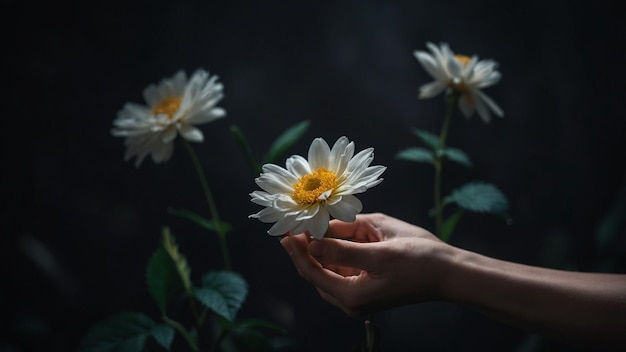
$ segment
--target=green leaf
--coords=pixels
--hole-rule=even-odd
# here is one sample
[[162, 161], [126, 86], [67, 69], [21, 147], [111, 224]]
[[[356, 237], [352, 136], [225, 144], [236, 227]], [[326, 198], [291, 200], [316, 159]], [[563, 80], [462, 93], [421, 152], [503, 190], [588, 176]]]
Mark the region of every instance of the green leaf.
[[451, 235], [453, 231], [464, 212], [464, 211], [465, 210], [461, 209], [449, 217], [443, 222], [442, 227], [441, 239], [445, 242], [448, 242]]
[[455, 162], [463, 166], [468, 167], [468, 168], [472, 166], [472, 164], [467, 154], [461, 150], [456, 148], [451, 148], [447, 147], [449, 148], [444, 148], [443, 153], [444, 156], [451, 161]]
[[274, 340], [267, 337], [261, 329], [265, 329], [277, 331], [284, 334], [286, 330], [270, 322], [259, 319], [246, 319], [234, 322], [229, 328], [230, 334], [229, 338], [234, 345], [238, 346], [240, 350], [247, 351], [253, 351], [257, 352], [266, 351], [274, 351], [279, 350], [281, 342], [284, 346], [288, 346], [289, 341], [272, 341]]
[[159, 324], [154, 327], [151, 331], [151, 335], [155, 340], [158, 344], [168, 351], [169, 351], [172, 342], [174, 338], [175, 333], [172, 327], [164, 324]]
[[304, 133], [306, 132], [310, 125], [310, 121], [305, 120], [289, 128], [282, 133], [272, 144], [263, 160], [263, 163], [273, 163], [301, 138]]
[[[218, 233], [218, 230], [214, 221], [213, 220], [204, 218], [196, 213], [190, 210], [184, 209], [177, 209], [170, 207], [168, 209], [168, 213], [189, 220], [199, 226], [205, 229], [213, 232]], [[227, 233], [232, 231], [232, 226], [228, 223], [221, 221], [220, 224], [222, 227], [223, 233]]]
[[143, 351], [148, 337], [152, 337], [164, 348], [169, 351], [174, 335], [173, 329], [168, 326], [160, 324], [158, 326], [154, 321], [144, 314], [132, 312], [123, 312], [108, 318], [93, 327], [81, 341], [79, 351], [84, 352], [139, 352]]
[[434, 164], [434, 157], [433, 152], [429, 150], [424, 148], [415, 147], [412, 147], [402, 150], [396, 154], [396, 159], [417, 162], [429, 163]]
[[149, 291], [159, 307], [162, 313], [166, 313], [167, 305], [171, 298], [183, 291], [189, 294], [191, 291], [190, 269], [187, 263], [186, 258], [179, 253], [176, 243], [168, 228], [163, 229], [161, 245], [153, 254], [148, 264], [147, 271], [147, 283]]
[[454, 190], [449, 196], [444, 199], [445, 204], [455, 203], [462, 208], [474, 212], [487, 213], [501, 216], [505, 216], [508, 211], [508, 201], [504, 195], [497, 187], [492, 184], [484, 182], [470, 182]]
[[438, 136], [430, 132], [424, 130], [420, 130], [416, 128], [414, 128], [410, 131], [416, 136], [425, 144], [433, 150], [438, 150], [440, 141]]
[[202, 277], [202, 287], [194, 289], [195, 296], [200, 302], [215, 313], [232, 322], [241, 306], [245, 300], [248, 292], [247, 284], [243, 277], [234, 272], [228, 271], [210, 271]]

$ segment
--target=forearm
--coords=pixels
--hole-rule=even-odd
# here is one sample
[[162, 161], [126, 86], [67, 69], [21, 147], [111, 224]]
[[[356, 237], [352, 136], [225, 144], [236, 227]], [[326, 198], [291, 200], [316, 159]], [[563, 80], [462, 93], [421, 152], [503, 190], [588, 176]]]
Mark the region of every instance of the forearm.
[[548, 269], [507, 262], [460, 250], [454, 256], [443, 292], [446, 299], [471, 306], [505, 322], [557, 338], [578, 343], [605, 343], [626, 345], [626, 275], [572, 272]]

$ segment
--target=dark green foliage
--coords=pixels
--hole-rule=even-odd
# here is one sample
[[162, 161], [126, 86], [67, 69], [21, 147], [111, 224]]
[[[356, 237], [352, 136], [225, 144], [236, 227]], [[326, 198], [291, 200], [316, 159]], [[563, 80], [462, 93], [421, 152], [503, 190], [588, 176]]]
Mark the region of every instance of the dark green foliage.
[[163, 236], [161, 245], [153, 254], [148, 264], [146, 273], [148, 290], [161, 310], [162, 314], [166, 312], [168, 302], [176, 295], [182, 292], [189, 293], [191, 289], [190, 274], [190, 269], [185, 258], [178, 252], [178, 248], [171, 233], [166, 227], [163, 231]]
[[268, 163], [273, 163], [277, 161], [286, 151], [298, 141], [307, 130], [310, 125], [310, 121], [305, 120], [289, 128], [282, 133], [271, 145], [267, 153], [263, 159], [263, 164]]
[[239, 274], [229, 271], [210, 271], [202, 277], [202, 286], [194, 290], [195, 297], [205, 306], [218, 315], [231, 322], [234, 320], [238, 311], [245, 300], [248, 292], [248, 287], [246, 281]]
[[495, 185], [484, 182], [470, 182], [452, 191], [450, 195], [443, 200], [445, 204], [455, 203], [460, 207], [466, 210], [474, 212], [485, 213], [502, 216], [506, 216], [508, 212], [508, 201], [504, 195]]
[[418, 147], [411, 147], [400, 151], [396, 155], [396, 159], [404, 160], [409, 161], [416, 162], [420, 162], [434, 164], [434, 156], [433, 152], [427, 149]]
[[[210, 219], [206, 219], [194, 212], [190, 210], [184, 209], [178, 209], [170, 207], [168, 209], [168, 213], [188, 220], [207, 230], [211, 231], [215, 233], [219, 233], [215, 223]], [[224, 221], [220, 221], [220, 226], [222, 226], [222, 233], [227, 233], [232, 230], [232, 226]]]
[[94, 326], [80, 343], [79, 352], [140, 352], [144, 350], [148, 338], [152, 337], [160, 346], [169, 352], [174, 336], [174, 331], [171, 327], [161, 324], [156, 324], [153, 320], [141, 313], [129, 312], [123, 312], [109, 318]]

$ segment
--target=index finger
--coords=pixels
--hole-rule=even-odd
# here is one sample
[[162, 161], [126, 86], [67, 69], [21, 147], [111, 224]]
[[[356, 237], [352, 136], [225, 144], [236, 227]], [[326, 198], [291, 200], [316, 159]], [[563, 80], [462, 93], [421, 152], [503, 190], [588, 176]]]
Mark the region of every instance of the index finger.
[[329, 222], [329, 228], [333, 237], [352, 240], [358, 242], [378, 242], [382, 240], [382, 234], [379, 228], [372, 226], [372, 214], [358, 214], [354, 222], [346, 222], [334, 219]]

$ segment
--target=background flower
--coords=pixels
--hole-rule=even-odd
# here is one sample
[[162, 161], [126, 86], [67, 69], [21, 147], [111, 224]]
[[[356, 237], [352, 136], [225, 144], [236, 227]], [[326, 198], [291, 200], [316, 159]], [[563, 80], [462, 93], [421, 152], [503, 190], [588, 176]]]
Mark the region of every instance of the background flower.
[[492, 60], [479, 60], [477, 56], [470, 57], [462, 55], [455, 55], [446, 42], [438, 46], [429, 42], [425, 45], [430, 49], [431, 53], [423, 51], [414, 51], [415, 56], [422, 66], [435, 80], [420, 87], [420, 98], [429, 98], [437, 95], [448, 88], [460, 94], [458, 105], [465, 117], [470, 117], [475, 109], [484, 122], [489, 122], [491, 118], [490, 109], [498, 116], [503, 117], [505, 112], [489, 97], [480, 90], [493, 85], [500, 81], [501, 75], [496, 69], [497, 63]]
[[197, 69], [188, 80], [185, 71], [179, 71], [172, 77], [168, 79], [163, 79], [159, 85], [151, 85], [144, 90], [143, 95], [148, 106], [128, 102], [118, 113], [118, 117], [113, 123], [115, 127], [112, 131], [113, 136], [126, 137], [125, 144], [127, 148], [125, 155], [125, 161], [136, 156], [135, 166], [138, 167], [146, 156], [150, 153], [155, 164], [168, 161], [173, 152], [173, 141], [179, 134], [188, 141], [195, 142], [202, 142], [204, 138], [201, 130], [193, 125], [207, 123], [225, 116], [225, 110], [215, 105], [223, 98], [223, 85], [217, 82], [218, 76], [210, 76], [205, 70]]
[[264, 191], [251, 192], [252, 202], [267, 207], [259, 212], [249, 216], [267, 223], [275, 222], [268, 232], [271, 236], [280, 236], [286, 233], [296, 234], [308, 231], [310, 235], [318, 239], [322, 238], [326, 233], [330, 216], [345, 221], [354, 221], [356, 216], [362, 209], [362, 203], [353, 195], [363, 192], [383, 181], [379, 176], [386, 170], [384, 166], [369, 166], [373, 159], [373, 148], [368, 148], [354, 155], [354, 142], [350, 142], [345, 136], [338, 138], [331, 150], [324, 139], [316, 138], [310, 146], [307, 160], [297, 154], [286, 160], [286, 169], [273, 164], [265, 164], [261, 175], [255, 181]]

